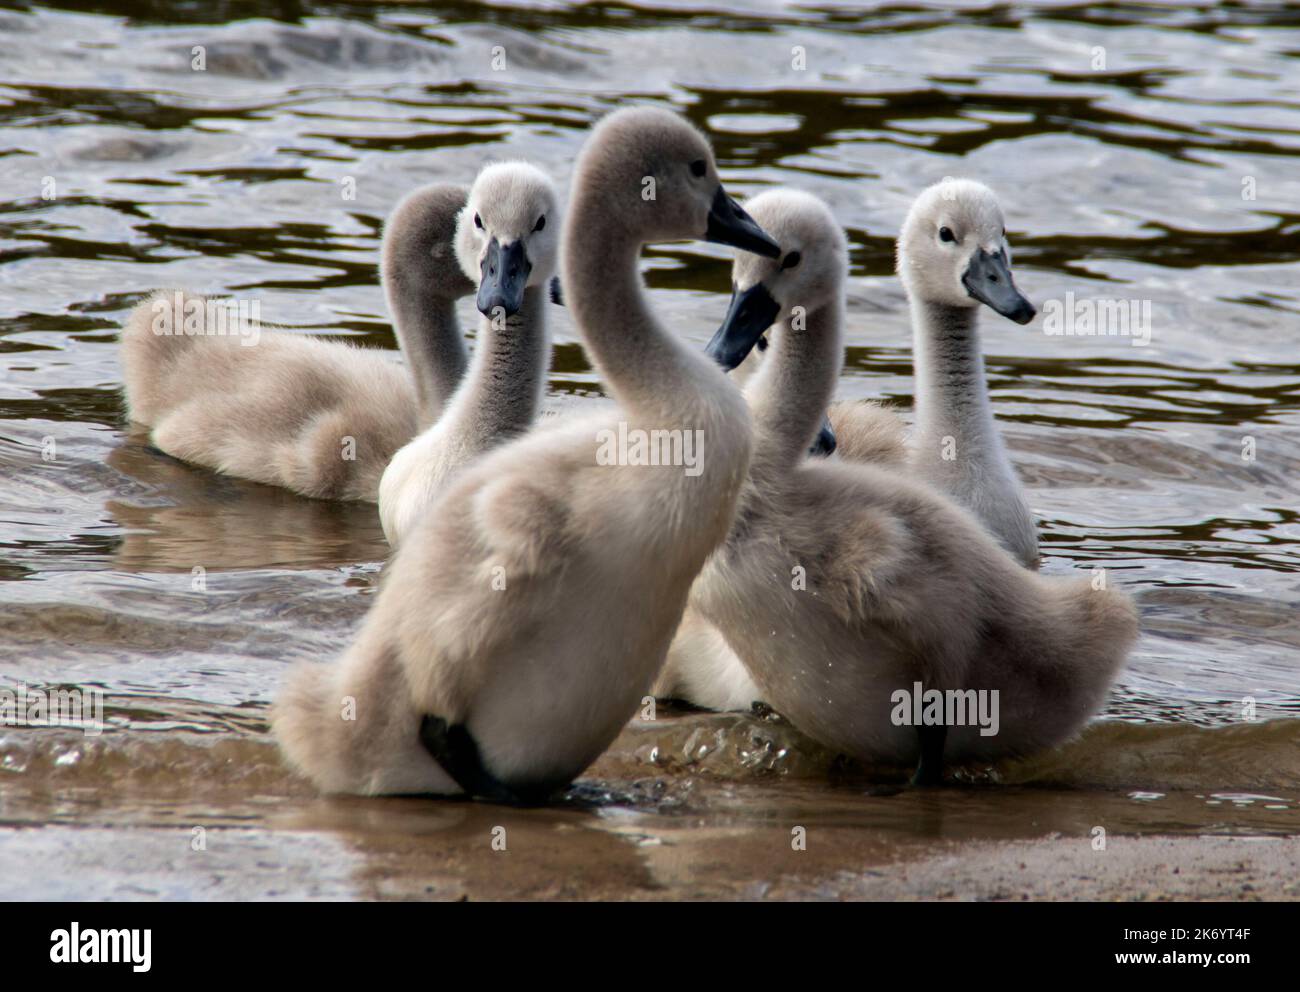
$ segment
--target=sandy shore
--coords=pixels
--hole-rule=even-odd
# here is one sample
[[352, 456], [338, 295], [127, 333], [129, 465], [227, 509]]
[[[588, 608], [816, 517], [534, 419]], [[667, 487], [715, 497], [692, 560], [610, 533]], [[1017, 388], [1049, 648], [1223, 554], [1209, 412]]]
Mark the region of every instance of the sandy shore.
[[419, 832], [403, 839], [374, 837], [364, 852], [328, 831], [235, 828], [208, 832], [206, 852], [193, 852], [190, 832], [147, 827], [79, 829], [51, 826], [37, 830], [0, 829], [0, 897], [4, 899], [123, 899], [638, 900], [739, 899], [743, 900], [1002, 901], [1300, 901], [1300, 838], [1114, 838], [1104, 853], [1066, 838], [942, 844], [889, 863], [852, 855], [842, 848], [799, 864], [710, 857], [710, 846], [650, 834], [625, 838], [621, 852], [580, 832], [553, 831], [545, 838], [509, 826], [514, 852], [493, 853], [485, 842], [468, 858], [464, 847], [445, 848]]
[[[1300, 900], [1300, 806], [1289, 780], [1269, 789], [1237, 770], [1241, 750], [1235, 730], [1197, 743], [1201, 753], [1227, 752], [1216, 773], [1226, 784], [1192, 784], [1182, 738], [1160, 730], [1096, 727], [1077, 745], [1027, 766], [989, 771], [933, 789], [909, 789], [883, 771], [864, 777], [780, 722], [733, 714], [678, 714], [650, 723], [632, 723], [566, 800], [544, 808], [520, 809], [457, 800], [325, 798], [287, 772], [267, 734], [109, 733], [91, 740], [63, 730], [13, 730], [0, 733], [0, 899], [725, 900]], [[1264, 730], [1293, 738], [1291, 726]]]
[[1300, 838], [1176, 837], [1112, 837], [1105, 851], [1094, 851], [1089, 844], [1055, 838], [1015, 842], [977, 842], [954, 845], [950, 851], [867, 871], [844, 890], [844, 897], [880, 900], [1007, 901], [1035, 900], [1139, 901], [1199, 900], [1203, 901], [1300, 900]]

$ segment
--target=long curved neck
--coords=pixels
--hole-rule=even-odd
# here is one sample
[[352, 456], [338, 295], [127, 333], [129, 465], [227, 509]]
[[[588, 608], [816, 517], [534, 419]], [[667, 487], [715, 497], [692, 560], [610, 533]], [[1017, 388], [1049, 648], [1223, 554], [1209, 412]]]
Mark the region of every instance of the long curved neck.
[[843, 362], [842, 334], [843, 324], [842, 291], [837, 287], [832, 295], [832, 301], [793, 320], [786, 318], [777, 328], [764, 363], [745, 391], [755, 420], [754, 462], [780, 468], [792, 467], [804, 458], [819, 429], [833, 395]]
[[456, 312], [456, 299], [435, 294], [412, 280], [392, 276], [385, 271], [384, 283], [390, 313], [393, 319], [397, 337], [415, 386], [421, 430], [436, 421], [449, 399], [457, 389], [466, 371], [467, 356], [461, 328]]
[[[601, 185], [593, 181], [586, 190], [580, 173], [568, 218], [563, 253], [563, 276], [568, 304], [587, 350], [606, 386], [629, 420], [657, 428], [694, 427], [705, 428], [738, 415], [746, 430], [748, 426], [741, 397], [713, 364], [667, 332], [650, 313], [638, 268], [641, 241], [617, 221], [620, 209], [600, 195]], [[727, 438], [709, 438], [710, 461], [722, 457]]]
[[1038, 556], [1036, 525], [994, 419], [988, 389], [975, 309], [913, 301], [917, 436], [911, 448], [911, 463], [918, 473], [971, 511], [999, 541], [1028, 567], [1036, 567]]
[[952, 306], [923, 300], [913, 300], [915, 403], [919, 449], [926, 455], [948, 461], [1007, 461], [992, 413], [977, 322], [977, 308]]
[[550, 356], [550, 342], [545, 319], [546, 287], [526, 288], [519, 313], [504, 319], [481, 318], [479, 326], [478, 342], [466, 377], [447, 413], [453, 435], [476, 448], [494, 444], [498, 439], [527, 430], [537, 415], [543, 393]]

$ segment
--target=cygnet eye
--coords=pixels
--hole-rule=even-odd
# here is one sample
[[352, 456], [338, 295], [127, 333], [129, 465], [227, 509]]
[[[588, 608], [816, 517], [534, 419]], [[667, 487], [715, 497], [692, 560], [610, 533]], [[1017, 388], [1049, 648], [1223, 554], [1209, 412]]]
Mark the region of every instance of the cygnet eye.
[[546, 219], [545, 215], [541, 215], [537, 221], [533, 230], [535, 232], [539, 232], [543, 230], [545, 226]]
[[477, 212], [474, 216], [474, 222], [476, 227], [481, 230], [483, 229], [483, 226], [480, 215]]
[[766, 351], [769, 345], [769, 343], [766, 334], [764, 334], [758, 338], [757, 347], [760, 352]]
[[706, 174], [707, 168], [707, 163], [703, 158], [692, 162], [690, 165], [690, 170], [693, 176], [697, 178], [701, 178]]
[[950, 243], [956, 241], [956, 238], [950, 228], [945, 226], [940, 228], [939, 237], [941, 241]]
[[791, 251], [786, 255], [781, 264], [781, 270], [793, 269], [798, 266], [801, 260], [801, 253], [798, 251]]

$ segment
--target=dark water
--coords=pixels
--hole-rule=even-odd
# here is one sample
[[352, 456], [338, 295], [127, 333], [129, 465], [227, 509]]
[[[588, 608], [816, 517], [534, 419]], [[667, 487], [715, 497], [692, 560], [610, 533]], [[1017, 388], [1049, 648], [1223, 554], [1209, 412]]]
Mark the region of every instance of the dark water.
[[[281, 673], [296, 659], [334, 657], [365, 610], [386, 548], [372, 508], [317, 504], [185, 467], [149, 450], [123, 420], [114, 334], [127, 310], [154, 287], [173, 286], [259, 299], [265, 320], [394, 349], [375, 266], [381, 220], [404, 191], [439, 178], [466, 182], [487, 158], [524, 155], [562, 180], [594, 117], [633, 100], [673, 106], [711, 133], [727, 185], [744, 196], [778, 184], [806, 188], [830, 201], [854, 243], [848, 357], [839, 397], [884, 397], [907, 411], [911, 401], [910, 329], [892, 264], [892, 242], [912, 196], [945, 174], [981, 178], [1002, 196], [1021, 287], [1037, 303], [1074, 297], [1151, 301], [1151, 339], [1052, 336], [986, 315], [983, 327], [994, 406], [1039, 517], [1048, 572], [1103, 567], [1139, 601], [1145, 634], [1112, 697], [1107, 716], [1171, 733], [1226, 726], [1255, 737], [1176, 736], [1170, 760], [1231, 767], [1244, 746], [1296, 794], [1299, 730], [1243, 726], [1243, 698], [1254, 699], [1261, 720], [1300, 717], [1300, 13], [1281, 4], [747, 5], [748, 14], [692, 3], [507, 6], [439, 5], [437, 13], [371, 3], [105, 2], [59, 5], [0, 4], [0, 679], [104, 688], [113, 727], [258, 734]], [[693, 243], [658, 247], [645, 256], [654, 303], [689, 340], [704, 343], [726, 306], [727, 254]], [[562, 312], [551, 391], [572, 404], [600, 393]], [[1088, 760], [1105, 766], [1115, 755], [1099, 744]]]

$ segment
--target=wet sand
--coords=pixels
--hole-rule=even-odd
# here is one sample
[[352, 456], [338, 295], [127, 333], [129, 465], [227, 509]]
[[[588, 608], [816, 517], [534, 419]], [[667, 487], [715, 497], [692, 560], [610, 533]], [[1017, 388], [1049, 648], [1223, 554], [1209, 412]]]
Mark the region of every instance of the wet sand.
[[[852, 845], [838, 844], [832, 853], [752, 879], [738, 869], [731, 884], [720, 878], [691, 880], [686, 872], [662, 872], [674, 859], [694, 869], [693, 837], [628, 842], [662, 844], [655, 871], [629, 864], [626, 858], [595, 859], [600, 847], [557, 830], [549, 841], [529, 835], [525, 852], [485, 854], [472, 871], [461, 854], [429, 845], [421, 834], [372, 836], [384, 853], [372, 851], [362, 871], [327, 832], [249, 828], [213, 831], [208, 852], [192, 853], [187, 833], [160, 827], [47, 827], [31, 830], [0, 828], [1, 899], [10, 900], [341, 900], [672, 900], [1075, 901], [1300, 901], [1300, 838], [1122, 838], [1104, 852], [1094, 852], [1085, 839], [953, 843], [931, 854], [884, 862]], [[509, 859], [509, 879], [486, 863], [491, 858]]]
[[[0, 899], [733, 900], [1292, 900], [1300, 898], [1300, 823], [1293, 782], [1267, 792], [1138, 788], [1180, 775], [1159, 727], [1126, 743], [1131, 769], [1111, 769], [1108, 784], [1076, 785], [1098, 757], [1116, 753], [1113, 728], [1098, 724], [1074, 744], [1032, 764], [955, 771], [945, 788], [912, 790], [901, 783], [906, 771], [851, 767], [780, 721], [737, 714], [667, 714], [652, 722], [634, 722], [561, 802], [527, 810], [450, 799], [322, 797], [287, 771], [265, 732], [191, 734], [124, 731], [89, 739], [62, 729], [7, 729], [0, 736]], [[1113, 778], [1141, 765], [1148, 770], [1127, 787]], [[1227, 765], [1201, 769], [1207, 777], [1232, 775]], [[1205, 752], [1236, 749], [1214, 738]]]
[[1115, 840], [1103, 852], [1075, 839], [1051, 838], [1025, 842], [955, 844], [950, 851], [866, 872], [841, 893], [842, 897], [878, 900], [1043, 901], [1190, 901], [1300, 900], [1300, 881], [1295, 870], [1300, 861], [1300, 838], [1208, 837], [1126, 837]]

